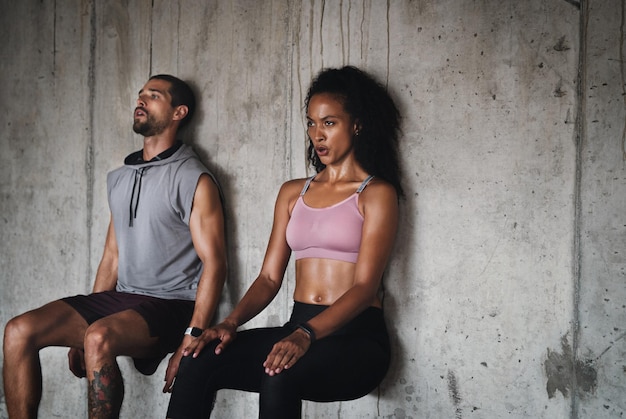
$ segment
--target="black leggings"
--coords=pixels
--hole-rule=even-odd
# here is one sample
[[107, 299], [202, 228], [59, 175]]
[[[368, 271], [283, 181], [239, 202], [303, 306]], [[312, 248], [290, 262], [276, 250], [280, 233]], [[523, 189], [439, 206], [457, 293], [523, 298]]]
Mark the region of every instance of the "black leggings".
[[169, 404], [167, 417], [174, 419], [204, 419], [210, 415], [218, 389], [233, 389], [259, 393], [259, 419], [301, 418], [301, 399], [322, 402], [352, 400], [362, 397], [376, 388], [388, 370], [390, 358], [389, 341], [381, 309], [370, 307], [340, 330], [313, 343], [305, 355], [293, 366], [274, 376], [267, 375], [262, 365], [274, 344], [294, 331], [297, 324], [309, 320], [327, 307], [296, 302], [290, 320], [282, 327], [252, 329], [239, 332], [236, 339], [219, 356], [214, 353], [217, 340], [206, 346], [197, 358], [184, 357], [181, 362]]

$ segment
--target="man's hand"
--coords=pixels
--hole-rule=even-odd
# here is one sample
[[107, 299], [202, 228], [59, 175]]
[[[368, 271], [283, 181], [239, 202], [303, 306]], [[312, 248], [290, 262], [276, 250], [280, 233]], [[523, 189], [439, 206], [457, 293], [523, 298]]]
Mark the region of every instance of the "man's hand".
[[68, 354], [69, 368], [72, 373], [77, 377], [82, 378], [86, 377], [86, 370], [84, 356], [84, 350], [75, 348], [70, 348]]
[[186, 336], [178, 349], [174, 353], [170, 358], [168, 364], [164, 381], [166, 382], [163, 389], [163, 393], [171, 393], [172, 391], [173, 384], [178, 372], [180, 361], [182, 358], [183, 348], [185, 348], [190, 337]]
[[303, 331], [298, 329], [291, 334], [275, 344], [263, 364], [266, 374], [273, 376], [293, 366], [308, 350], [311, 344], [310, 337]]
[[173, 354], [168, 363], [165, 379], [165, 385], [163, 389], [163, 393], [172, 392], [174, 380], [178, 372], [180, 362], [183, 356], [187, 356], [192, 354], [194, 358], [198, 356], [206, 344], [216, 339], [220, 339], [221, 343], [216, 348], [215, 353], [218, 354], [236, 337], [236, 326], [227, 322], [225, 322], [205, 330], [197, 339], [187, 334], [177, 351]]
[[220, 354], [236, 337], [237, 331], [236, 333], [237, 326], [231, 322], [225, 321], [217, 325], [208, 329], [204, 330], [200, 336], [192, 341], [189, 345], [184, 348], [183, 352], [183, 356], [192, 355], [194, 358], [198, 356], [205, 346], [210, 342], [216, 339], [220, 339], [220, 343], [216, 346], [215, 353]]

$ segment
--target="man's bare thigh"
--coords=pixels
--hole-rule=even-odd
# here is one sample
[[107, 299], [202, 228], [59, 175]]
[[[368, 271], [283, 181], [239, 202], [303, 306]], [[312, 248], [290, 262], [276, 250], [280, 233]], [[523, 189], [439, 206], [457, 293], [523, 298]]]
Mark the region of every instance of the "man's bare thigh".
[[150, 337], [150, 331], [146, 321], [137, 311], [130, 309], [109, 315], [98, 320], [88, 327], [88, 332], [98, 330], [100, 327], [101, 332], [106, 334], [111, 352], [117, 355], [122, 355], [140, 358], [155, 356], [158, 354], [158, 337]]
[[51, 346], [61, 346], [82, 348], [84, 335], [86, 329], [88, 325], [84, 318], [75, 310], [63, 301], [58, 300], [49, 303], [39, 308], [27, 312], [19, 316], [15, 319], [34, 345], [40, 348]]

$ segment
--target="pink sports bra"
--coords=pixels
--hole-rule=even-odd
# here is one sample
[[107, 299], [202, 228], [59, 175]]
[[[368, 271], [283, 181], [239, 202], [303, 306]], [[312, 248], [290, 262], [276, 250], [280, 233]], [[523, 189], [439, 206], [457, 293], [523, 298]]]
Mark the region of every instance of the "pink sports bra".
[[286, 240], [295, 255], [296, 260], [307, 258], [327, 258], [356, 263], [361, 241], [363, 218], [358, 208], [358, 195], [367, 185], [374, 176], [370, 175], [363, 182], [354, 194], [336, 204], [323, 208], [314, 208], [309, 206], [304, 202], [303, 197], [314, 177], [308, 178], [293, 208], [291, 216], [286, 229]]

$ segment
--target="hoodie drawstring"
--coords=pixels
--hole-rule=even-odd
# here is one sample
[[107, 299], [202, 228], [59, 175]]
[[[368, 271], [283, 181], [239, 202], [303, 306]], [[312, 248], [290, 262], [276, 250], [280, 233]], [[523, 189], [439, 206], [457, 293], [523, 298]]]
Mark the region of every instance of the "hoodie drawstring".
[[[129, 207], [130, 213], [129, 227], [133, 227], [133, 220], [137, 215], [137, 211], [141, 189], [142, 179], [144, 173], [147, 168], [143, 167], [136, 170], [135, 175], [133, 187], [131, 194], [130, 209]], [[135, 199], [135, 190], [137, 190], [137, 194]], [[133, 201], [135, 201], [134, 204], [134, 210], [133, 207]]]

